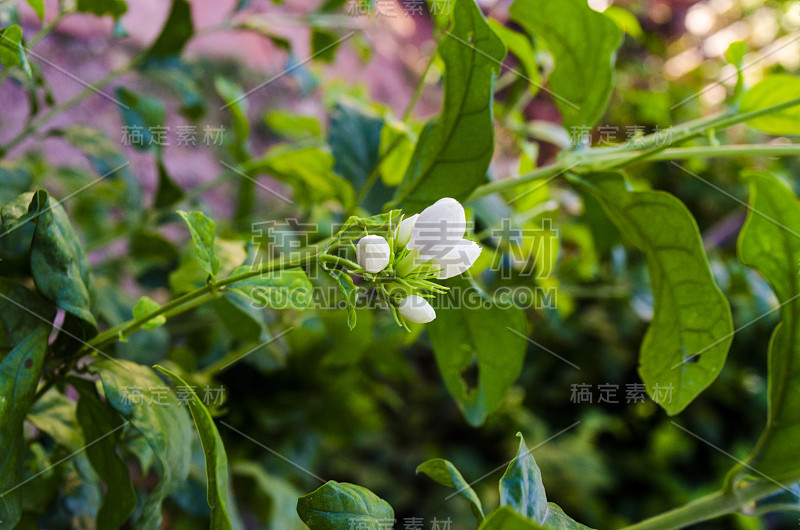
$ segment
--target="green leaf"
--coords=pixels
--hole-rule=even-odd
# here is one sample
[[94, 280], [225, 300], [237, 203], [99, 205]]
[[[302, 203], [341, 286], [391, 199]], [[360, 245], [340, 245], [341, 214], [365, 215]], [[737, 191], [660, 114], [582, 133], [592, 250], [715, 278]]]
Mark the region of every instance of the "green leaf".
[[[231, 284], [232, 289], [240, 292], [247, 297], [259, 308], [290, 309], [304, 310], [310, 307], [313, 301], [313, 285], [304, 271], [300, 267], [263, 273]], [[251, 266], [242, 266], [233, 271], [231, 277], [253, 271]]]
[[[381, 141], [381, 134], [385, 121], [380, 117], [368, 115], [353, 106], [337, 103], [332, 116], [327, 140], [335, 160], [334, 171], [349, 181], [357, 189], [361, 189], [366, 183], [378, 164]], [[375, 182], [367, 194], [363, 199], [368, 210], [378, 212], [382, 210], [382, 206], [391, 198], [391, 191], [380, 182]]]
[[33, 237], [30, 259], [32, 274], [39, 292], [59, 307], [80, 320], [84, 339], [97, 335], [97, 325], [92, 312], [91, 291], [91, 282], [88, 261], [78, 238], [62, 206], [56, 201], [49, 197], [46, 191], [40, 190], [34, 194], [29, 207], [29, 212], [34, 213], [36, 226]]
[[279, 145], [268, 150], [264, 155], [241, 165], [239, 169], [246, 174], [254, 176], [260, 173], [265, 173], [292, 186], [296, 200], [301, 200], [309, 204], [313, 204], [333, 198], [344, 204], [350, 204], [353, 199], [353, 189], [347, 180], [334, 173], [334, 158], [330, 153], [314, 147], [298, 148], [286, 145]]
[[146, 53], [144, 64], [147, 67], [179, 55], [184, 47], [194, 34], [194, 29], [190, 4], [185, 0], [173, 0], [170, 12], [159, 36]]
[[526, 445], [522, 433], [517, 433], [520, 443], [517, 455], [510, 463], [500, 481], [500, 503], [504, 506], [509, 506], [522, 515], [537, 523], [544, 523], [548, 513], [548, 505], [540, 470], [531, 452]]
[[268, 498], [269, 514], [267, 521], [267, 528], [286, 530], [307, 530], [304, 524], [299, 521], [295, 508], [296, 500], [301, 494], [292, 484], [285, 480], [269, 474], [257, 463], [249, 461], [236, 462], [231, 467], [232, 474], [251, 478], [255, 483], [259, 491]]
[[341, 42], [336, 42], [341, 40], [336, 33], [320, 27], [313, 27], [311, 35], [311, 47], [312, 57], [316, 60], [330, 63], [335, 59], [336, 51]]
[[211, 510], [210, 529], [233, 529], [227, 510], [228, 498], [228, 468], [227, 457], [223, 443], [213, 420], [208, 410], [191, 387], [180, 377], [162, 366], [156, 365], [155, 368], [168, 376], [178, 386], [188, 389], [192, 394], [186, 399], [199, 435], [205, 457], [207, 481], [207, 500]]
[[479, 530], [544, 530], [543, 526], [539, 525], [519, 514], [509, 507], [505, 506], [501, 506], [488, 515], [485, 521], [479, 526]]
[[[248, 108], [248, 103], [246, 95], [240, 85], [229, 79], [221, 76], [217, 76], [214, 81], [215, 88], [225, 104], [227, 109], [231, 114], [233, 121], [233, 131], [236, 142], [242, 145], [242, 154], [245, 154], [249, 148], [245, 145], [250, 133], [250, 124], [247, 116]], [[241, 161], [245, 159], [240, 157], [236, 159]]]
[[[116, 97], [124, 106], [120, 105], [119, 109], [125, 126], [129, 128], [129, 133], [132, 138], [130, 145], [139, 151], [147, 151], [153, 149], [161, 149], [157, 138], [153, 137], [153, 131], [157, 128], [165, 126], [165, 108], [162, 102], [157, 99], [137, 94], [123, 87], [118, 87], [115, 92]], [[135, 131], [142, 134], [140, 141], [134, 141], [132, 134]]]
[[[136, 526], [136, 530], [158, 528], [162, 520], [161, 507], [163, 500], [174, 492], [186, 480], [189, 470], [190, 453], [187, 449], [191, 444], [192, 436], [191, 421], [184, 407], [180, 406], [174, 394], [170, 392], [152, 370], [145, 366], [122, 360], [102, 360], [90, 364], [90, 371], [100, 376], [105, 395], [110, 405], [129, 421], [131, 426], [144, 436], [158, 461], [161, 473], [160, 481], [147, 498]], [[133, 399], [137, 387], [142, 396], [139, 400]], [[168, 390], [161, 394], [160, 389]]]
[[77, 419], [87, 441], [86, 454], [92, 466], [106, 486], [106, 493], [97, 515], [97, 528], [120, 528], [126, 523], [137, 504], [137, 496], [132, 484], [128, 466], [116, 452], [116, 448], [122, 436], [125, 422], [118, 412], [102, 401], [97, 394], [95, 383], [84, 379], [72, 378], [68, 381], [78, 392]]
[[166, 208], [180, 201], [184, 196], [183, 189], [172, 179], [160, 157], [157, 162], [158, 174], [158, 183], [154, 201], [154, 208]]
[[39, 328], [30, 334], [16, 346], [0, 364], [0, 442], [3, 452], [0, 460], [0, 529], [12, 529], [20, 519], [22, 502], [22, 490], [19, 486], [22, 481], [25, 444], [23, 436], [23, 423], [33, 400], [42, 370], [49, 332], [44, 328]]
[[277, 109], [273, 109], [264, 115], [264, 123], [274, 132], [286, 138], [293, 140], [297, 140], [306, 139], [322, 135], [322, 128], [319, 121], [312, 116], [303, 115]]
[[621, 32], [614, 22], [604, 15], [592, 9], [585, 0], [515, 0], [509, 11], [511, 19], [518, 23], [532, 36], [542, 38], [547, 44], [554, 57], [555, 67], [548, 80], [550, 89], [562, 115], [564, 127], [569, 130], [575, 127], [593, 127], [602, 116], [610, 97], [613, 88], [614, 60], [615, 52], [622, 42]]
[[66, 448], [71, 452], [77, 451], [85, 445], [84, 439], [81, 435], [78, 426], [76, 414], [76, 403], [54, 388], [50, 388], [33, 404], [26, 419], [38, 429], [44, 432], [57, 443]]
[[488, 22], [493, 31], [500, 37], [510, 52], [514, 54], [519, 61], [522, 71], [527, 78], [529, 91], [533, 94], [537, 94], [541, 86], [541, 75], [535, 59], [535, 53], [533, 45], [529, 36], [510, 29], [503, 24], [493, 19], [489, 19]]
[[303, 522], [312, 530], [347, 530], [356, 526], [360, 529], [367, 530], [382, 530], [394, 521], [394, 511], [389, 504], [364, 487], [351, 484], [329, 481], [313, 492], [298, 499], [297, 506], [297, 512]]
[[483, 509], [480, 500], [475, 492], [472, 488], [466, 481], [456, 467], [448, 460], [438, 458], [429, 460], [418, 466], [415, 473], [424, 473], [439, 484], [455, 489], [469, 501], [471, 509], [479, 525], [483, 521], [484, 517]]
[[[573, 179], [600, 203], [610, 218], [630, 243], [644, 253], [647, 260], [654, 301], [653, 317], [641, 346], [639, 371], [650, 395], [671, 415], [677, 414], [715, 380], [723, 367], [733, 335], [733, 328], [730, 307], [714, 281], [695, 220], [684, 204], [668, 193], [657, 191], [631, 191], [620, 174], [595, 174], [587, 180]], [[660, 397], [656, 387], [662, 390]]]
[[[797, 273], [800, 260], [800, 202], [788, 188], [771, 175], [753, 172], [745, 175], [750, 184], [750, 207], [747, 218], [739, 236], [738, 249], [741, 262], [756, 269], [767, 279], [779, 302], [781, 321], [776, 328], [769, 343], [769, 373], [767, 425], [757, 445], [747, 460], [747, 464], [777, 481], [800, 474], [800, 445], [796, 442], [800, 436], [800, 392], [797, 386], [800, 382], [800, 280]], [[748, 472], [740, 466], [740, 471]]]
[[249, 342], [263, 342], [268, 337], [262, 313], [250, 303], [250, 299], [235, 291], [230, 291], [212, 301], [212, 305], [226, 329], [235, 337]]
[[591, 530], [590, 528], [576, 521], [564, 513], [562, 509], [557, 505], [553, 503], [548, 503], [548, 514], [544, 524], [544, 527], [549, 530]]
[[340, 291], [344, 297], [348, 312], [347, 323], [350, 330], [355, 329], [357, 322], [357, 315], [356, 306], [359, 293], [358, 287], [355, 285], [352, 277], [344, 271], [339, 269], [325, 269], [328, 274], [336, 281]]
[[494, 132], [492, 108], [494, 80], [499, 71], [506, 52], [503, 42], [491, 29], [474, 0], [456, 0], [453, 10], [455, 25], [439, 44], [438, 52], [445, 64], [443, 109], [440, 115], [426, 125], [418, 141], [402, 183], [395, 193], [393, 204], [400, 205], [409, 214], [420, 210], [446, 195], [462, 201], [479, 185], [485, 182], [494, 147]]
[[78, 12], [89, 13], [99, 16], [110, 15], [116, 19], [127, 12], [127, 5], [125, 0], [77, 0], [76, 8]]
[[[743, 113], [756, 111], [800, 97], [800, 77], [784, 74], [774, 74], [766, 77], [743, 94], [739, 110]], [[747, 124], [755, 128], [773, 135], [800, 134], [800, 106], [794, 106], [789, 108], [748, 121]]]
[[27, 3], [33, 8], [41, 22], [44, 20], [45, 13], [45, 9], [44, 0], [27, 0]]
[[[499, 408], [521, 371], [527, 344], [518, 334], [526, 335], [526, 324], [524, 312], [516, 307], [500, 308], [487, 299], [481, 299], [480, 305], [465, 297], [470, 296], [471, 285], [465, 280], [457, 277], [443, 282], [451, 288], [450, 292], [440, 297], [441, 307], [435, 307], [437, 316], [427, 327], [438, 366], [448, 390], [454, 398], [470, 424], [474, 426], [481, 425], [489, 414]], [[477, 386], [467, 381], [467, 374], [476, 367], [478, 372]]]
[[0, 30], [0, 63], [5, 68], [9, 68], [20, 64], [21, 61], [20, 48], [22, 36], [22, 28], [18, 25], [13, 25]]
[[[156, 311], [161, 307], [157, 302], [146, 296], [142, 296], [133, 308], [133, 319], [141, 319], [150, 314]], [[165, 315], [160, 315], [149, 320], [142, 325], [140, 329], [151, 330], [159, 327], [166, 323], [166, 319]]]
[[30, 290], [22, 284], [5, 278], [0, 278], [0, 360], [24, 339], [38, 328], [45, 327], [49, 330], [51, 326], [47, 323], [52, 322], [55, 316], [55, 307], [37, 293]]
[[216, 227], [213, 221], [200, 212], [186, 212], [180, 210], [176, 212], [184, 219], [189, 228], [195, 249], [195, 255], [196, 259], [205, 272], [215, 277], [220, 267], [220, 261], [215, 257], [214, 246]]

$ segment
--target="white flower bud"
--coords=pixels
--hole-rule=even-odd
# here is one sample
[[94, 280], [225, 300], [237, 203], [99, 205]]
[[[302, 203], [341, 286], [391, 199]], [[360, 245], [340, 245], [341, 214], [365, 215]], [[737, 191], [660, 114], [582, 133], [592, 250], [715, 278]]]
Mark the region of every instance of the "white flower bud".
[[480, 255], [482, 248], [476, 242], [463, 239], [455, 243], [448, 252], [442, 257], [434, 260], [435, 265], [442, 269], [438, 274], [438, 279], [446, 279], [461, 274], [470, 268]]
[[388, 265], [390, 260], [391, 252], [389, 245], [385, 238], [375, 235], [367, 235], [359, 240], [357, 247], [357, 260], [359, 265], [365, 270], [370, 273], [378, 273]]
[[407, 245], [411, 237], [412, 231], [419, 214], [415, 214], [402, 220], [396, 228], [395, 235], [398, 247], [403, 247]]
[[437, 317], [433, 308], [425, 298], [417, 295], [411, 295], [401, 300], [396, 306], [400, 314], [407, 320], [416, 323], [429, 323]]
[[442, 198], [432, 205], [423, 210], [415, 221], [407, 247], [410, 250], [415, 249], [419, 251], [423, 261], [441, 258], [450, 251], [451, 247], [464, 236], [466, 229], [466, 219], [463, 207], [457, 200], [450, 198]]

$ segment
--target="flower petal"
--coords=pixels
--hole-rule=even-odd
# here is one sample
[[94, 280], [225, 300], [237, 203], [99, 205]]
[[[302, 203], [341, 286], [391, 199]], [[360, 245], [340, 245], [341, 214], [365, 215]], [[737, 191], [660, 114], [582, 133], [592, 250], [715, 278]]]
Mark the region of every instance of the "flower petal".
[[466, 219], [463, 207], [457, 200], [450, 198], [442, 198], [421, 212], [415, 222], [407, 248], [418, 250], [424, 261], [441, 258], [450, 250], [454, 243], [462, 239], [466, 230]]
[[476, 243], [472, 241], [461, 239], [452, 246], [450, 250], [443, 256], [435, 260], [435, 264], [439, 266], [442, 270], [438, 274], [438, 279], [446, 279], [460, 274], [468, 270], [474, 263], [482, 252], [482, 247]]
[[389, 245], [385, 238], [375, 235], [367, 235], [360, 239], [356, 247], [358, 264], [365, 270], [370, 273], [377, 273], [384, 269], [389, 263], [391, 254]]

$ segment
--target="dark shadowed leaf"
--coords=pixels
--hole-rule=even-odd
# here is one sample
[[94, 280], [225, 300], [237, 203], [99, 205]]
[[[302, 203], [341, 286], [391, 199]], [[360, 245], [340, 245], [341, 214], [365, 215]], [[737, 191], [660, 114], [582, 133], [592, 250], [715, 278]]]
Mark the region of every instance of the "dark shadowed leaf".
[[207, 481], [207, 500], [211, 510], [211, 529], [232, 530], [230, 518], [227, 511], [228, 497], [228, 466], [227, 457], [223, 443], [215, 424], [208, 410], [192, 388], [180, 377], [162, 366], [155, 365], [155, 368], [168, 376], [178, 386], [188, 390], [191, 394], [186, 400], [199, 435], [205, 457]]
[[0, 363], [0, 441], [3, 452], [0, 461], [0, 527], [4, 530], [13, 528], [20, 518], [22, 501], [20, 484], [23, 478], [23, 458], [25, 447], [23, 436], [23, 422], [32, 403], [41, 374], [47, 346], [48, 330], [43, 327], [34, 331], [19, 343]]
[[88, 261], [77, 236], [62, 206], [43, 190], [38, 190], [33, 197], [28, 211], [36, 214], [35, 221], [36, 227], [34, 232], [31, 253], [31, 271], [39, 292], [62, 309], [79, 320], [81, 331], [85, 339], [94, 336], [97, 332], [97, 325], [92, 312], [91, 283]]
[[106, 486], [106, 493], [97, 516], [97, 528], [120, 528], [126, 523], [137, 503], [137, 497], [132, 485], [128, 467], [116, 451], [126, 423], [117, 411], [99, 398], [94, 381], [72, 378], [68, 381], [79, 393], [77, 412], [77, 418], [87, 442], [86, 453], [92, 466]]
[[[165, 387], [163, 381], [148, 367], [124, 360], [101, 360], [90, 365], [91, 371], [100, 376], [107, 402], [130, 422], [131, 426], [143, 435], [158, 462], [161, 476], [157, 485], [148, 496], [136, 525], [137, 530], [158, 528], [162, 519], [161, 507], [164, 499], [170, 495], [186, 480], [189, 470], [190, 453], [187, 449], [191, 444], [192, 437], [191, 422], [188, 414], [172, 392], [153, 392]], [[139, 389], [141, 396], [136, 398], [135, 388]]]

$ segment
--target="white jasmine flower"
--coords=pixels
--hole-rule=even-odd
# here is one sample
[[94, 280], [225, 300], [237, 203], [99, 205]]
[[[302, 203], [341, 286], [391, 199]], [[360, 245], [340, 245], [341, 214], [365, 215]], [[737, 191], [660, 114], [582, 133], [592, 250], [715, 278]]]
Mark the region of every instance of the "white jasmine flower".
[[430, 322], [436, 318], [435, 310], [426, 299], [417, 295], [411, 295], [401, 300], [396, 306], [400, 314], [407, 320], [416, 323], [426, 323]]
[[434, 260], [435, 265], [441, 268], [437, 277], [440, 279], [446, 279], [461, 274], [470, 268], [480, 255], [482, 248], [476, 243], [472, 241], [461, 239], [442, 257]]
[[370, 273], [377, 273], [383, 270], [389, 263], [391, 255], [391, 251], [388, 243], [385, 238], [377, 235], [367, 235], [359, 240], [357, 247], [357, 260], [359, 265], [365, 270]]
[[457, 200], [450, 198], [442, 198], [432, 205], [424, 209], [415, 220], [406, 249], [418, 251], [422, 262], [443, 258], [457, 242], [462, 240], [466, 230], [466, 220], [464, 208]]
[[420, 214], [416, 214], [402, 220], [396, 229], [395, 233], [395, 237], [398, 247], [403, 247], [407, 245], [411, 237], [412, 231], [415, 225], [417, 218], [419, 218]]

